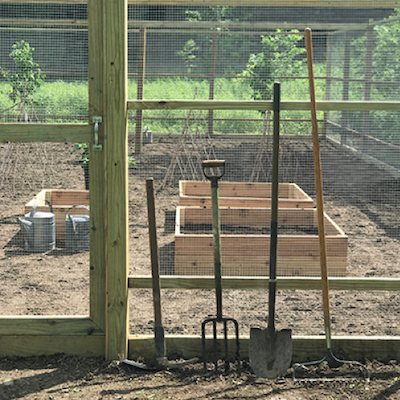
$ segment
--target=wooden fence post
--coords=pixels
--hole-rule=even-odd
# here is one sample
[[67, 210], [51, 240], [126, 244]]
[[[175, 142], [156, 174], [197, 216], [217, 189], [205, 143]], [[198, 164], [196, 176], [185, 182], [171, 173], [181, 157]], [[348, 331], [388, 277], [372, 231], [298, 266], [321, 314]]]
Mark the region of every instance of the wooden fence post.
[[127, 0], [103, 0], [104, 10], [104, 29], [103, 34], [104, 42], [104, 85], [103, 90], [104, 112], [103, 120], [104, 138], [103, 150], [106, 158], [105, 177], [106, 206], [104, 210], [106, 217], [106, 359], [123, 359], [127, 357], [128, 335], [128, 229], [128, 200], [127, 189], [128, 185], [127, 142], [128, 135], [127, 128]]
[[[349, 101], [349, 88], [350, 66], [350, 42], [351, 38], [349, 33], [346, 33], [345, 36], [344, 60], [343, 69], [343, 78], [342, 101]], [[349, 111], [342, 111], [341, 122], [341, 144], [347, 144], [348, 134], [347, 130], [349, 122]]]
[[[209, 100], [214, 100], [214, 88], [216, 68], [217, 49], [218, 43], [218, 37], [216, 33], [212, 34], [211, 57], [210, 69], [209, 88]], [[214, 111], [209, 109], [208, 116], [208, 132], [210, 137], [214, 136], [213, 135], [213, 131]]]
[[[332, 80], [332, 37], [329, 35], [327, 35], [326, 44], [326, 70], [325, 97], [325, 101], [329, 101], [330, 99], [331, 88]], [[323, 134], [325, 135], [327, 134], [327, 130], [329, 117], [329, 111], [325, 111], [324, 113], [324, 117]]]
[[[141, 28], [139, 32], [139, 39], [138, 62], [138, 68], [137, 91], [137, 100], [142, 100], [144, 93], [145, 71], [146, 47], [146, 39], [147, 33], [146, 28]], [[143, 120], [143, 110], [137, 110], [136, 113], [135, 143], [135, 153], [140, 153], [142, 148], [142, 142]]]
[[[371, 101], [371, 84], [373, 72], [373, 65], [372, 61], [373, 57], [374, 41], [374, 33], [373, 26], [370, 26], [367, 31], [366, 51], [365, 60], [365, 70], [364, 97], [364, 101]], [[363, 124], [362, 133], [368, 135], [369, 135], [370, 131], [371, 120], [371, 116], [370, 112], [363, 112]]]
[[[105, 271], [106, 267], [105, 256], [105, 223], [106, 217], [104, 213], [105, 207], [105, 151], [93, 151], [90, 143], [89, 155], [90, 185], [90, 238], [90, 316], [93, 321], [100, 329], [105, 330]], [[88, 21], [89, 83], [89, 123], [93, 126], [93, 117], [98, 116], [102, 117], [104, 113], [103, 100], [103, 44], [103, 10], [102, 3], [97, 0], [88, 0]], [[103, 127], [99, 123], [100, 143], [104, 142]]]

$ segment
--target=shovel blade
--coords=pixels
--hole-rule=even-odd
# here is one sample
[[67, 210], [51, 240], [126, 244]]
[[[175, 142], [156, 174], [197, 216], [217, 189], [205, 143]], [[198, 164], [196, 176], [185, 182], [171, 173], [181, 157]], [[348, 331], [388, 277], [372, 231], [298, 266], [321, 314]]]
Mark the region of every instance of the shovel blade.
[[271, 334], [268, 329], [252, 328], [250, 329], [249, 356], [250, 364], [256, 376], [264, 378], [273, 379], [285, 375], [292, 362], [292, 339], [291, 330], [287, 329], [279, 331], [274, 330]]

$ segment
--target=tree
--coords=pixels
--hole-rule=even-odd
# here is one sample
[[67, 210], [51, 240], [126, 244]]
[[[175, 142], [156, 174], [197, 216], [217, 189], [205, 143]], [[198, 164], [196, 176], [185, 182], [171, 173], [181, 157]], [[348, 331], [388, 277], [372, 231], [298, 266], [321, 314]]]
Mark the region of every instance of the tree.
[[13, 49], [9, 55], [13, 60], [15, 64], [15, 72], [5, 71], [1, 72], [11, 86], [11, 91], [8, 95], [13, 102], [15, 104], [7, 110], [15, 109], [17, 121], [29, 122], [34, 112], [34, 105], [35, 101], [32, 97], [33, 93], [40, 87], [43, 82], [45, 75], [42, 74], [38, 64], [33, 61], [33, 55], [34, 48], [30, 47], [29, 43], [22, 40], [13, 45], [12, 48]]
[[185, 44], [183, 50], [177, 51], [176, 54], [180, 56], [184, 62], [186, 66], [187, 70], [187, 73], [190, 73], [195, 66], [195, 61], [196, 57], [195, 52], [199, 49], [196, 45], [195, 41], [193, 39], [189, 39]]
[[276, 35], [265, 36], [261, 36], [262, 40], [262, 52], [257, 54], [251, 54], [248, 61], [246, 69], [242, 75], [252, 77], [250, 84], [253, 91], [253, 98], [256, 100], [269, 100], [271, 95], [272, 86], [278, 75], [286, 75], [295, 74], [299, 69], [302, 63], [297, 57], [306, 51], [303, 47], [298, 47], [298, 43], [302, 40], [302, 36], [298, 34], [298, 30], [292, 30], [288, 34], [278, 29]]

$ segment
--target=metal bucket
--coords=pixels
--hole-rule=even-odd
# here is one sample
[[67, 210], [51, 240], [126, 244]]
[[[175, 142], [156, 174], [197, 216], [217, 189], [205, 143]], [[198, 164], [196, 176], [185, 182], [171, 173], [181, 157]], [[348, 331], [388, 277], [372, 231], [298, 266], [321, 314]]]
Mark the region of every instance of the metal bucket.
[[[55, 249], [55, 218], [52, 205], [48, 200], [41, 199], [36, 202], [30, 212], [25, 215], [25, 220], [18, 218], [17, 219], [25, 235], [25, 246], [26, 250], [34, 252], [46, 252]], [[46, 212], [36, 211], [37, 205], [43, 201], [45, 201], [49, 206], [51, 212]]]
[[147, 126], [146, 125], [142, 133], [142, 143], [143, 145], [152, 144], [152, 131], [149, 130]]
[[66, 214], [65, 225], [65, 229], [66, 251], [69, 253], [75, 253], [79, 252], [88, 251], [90, 246], [90, 233], [89, 216], [85, 215], [70, 215], [69, 213], [72, 209], [77, 208], [84, 208], [89, 210], [89, 207], [82, 205], [74, 205], [67, 210]]

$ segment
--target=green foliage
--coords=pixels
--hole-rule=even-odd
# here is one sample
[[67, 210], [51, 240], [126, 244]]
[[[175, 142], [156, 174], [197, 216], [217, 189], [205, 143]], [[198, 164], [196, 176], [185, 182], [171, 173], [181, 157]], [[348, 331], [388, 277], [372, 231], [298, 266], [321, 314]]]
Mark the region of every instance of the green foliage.
[[189, 74], [195, 66], [195, 61], [196, 57], [195, 52], [199, 49], [193, 39], [189, 39], [185, 44], [183, 50], [178, 51], [176, 54], [180, 56], [186, 65], [187, 71]]
[[80, 163], [82, 168], [86, 169], [89, 165], [89, 145], [86, 143], [78, 143], [76, 144], [75, 144], [71, 153], [72, 154], [76, 152], [80, 152], [81, 156]]
[[42, 74], [38, 64], [33, 61], [33, 54], [34, 48], [30, 47], [29, 43], [22, 40], [13, 45], [12, 48], [13, 49], [9, 55], [13, 60], [15, 64], [15, 71], [13, 72], [2, 70], [2, 73], [11, 87], [11, 91], [8, 95], [9, 99], [14, 103], [13, 107], [16, 111], [17, 115], [17, 120], [29, 121], [29, 115], [34, 112], [33, 107], [35, 102], [32, 98], [32, 96], [42, 84], [45, 76]]
[[250, 83], [253, 93], [254, 100], [269, 100], [271, 96], [271, 91], [273, 83], [278, 75], [293, 75], [298, 71], [302, 64], [302, 60], [298, 60], [297, 57], [306, 51], [303, 47], [298, 47], [298, 44], [302, 37], [297, 30], [293, 30], [287, 35], [277, 29], [277, 35], [262, 36], [262, 52], [257, 54], [251, 54], [246, 69], [242, 75], [254, 77]]
[[[88, 168], [89, 164], [89, 144], [87, 143], [76, 143], [73, 148], [73, 149], [70, 154], [76, 153], [78, 153], [77, 152], [81, 154], [80, 163], [82, 168], [84, 169]], [[135, 165], [136, 163], [133, 157], [134, 156], [128, 156], [128, 168], [130, 164], [131, 165]]]

